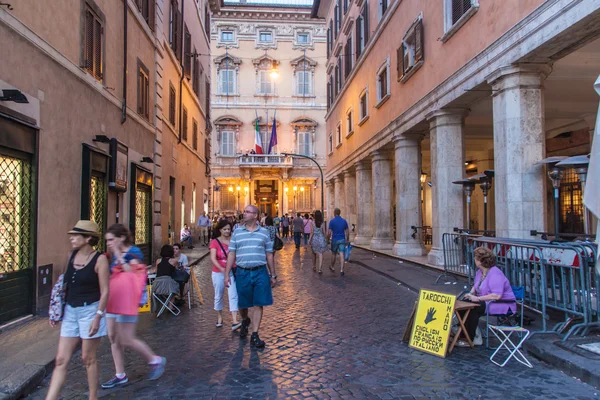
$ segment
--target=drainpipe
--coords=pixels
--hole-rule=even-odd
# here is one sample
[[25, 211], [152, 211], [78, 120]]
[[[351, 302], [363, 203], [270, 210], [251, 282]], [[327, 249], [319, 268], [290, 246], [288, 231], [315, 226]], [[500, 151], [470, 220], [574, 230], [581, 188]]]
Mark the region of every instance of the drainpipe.
[[180, 144], [182, 140], [182, 116], [183, 112], [182, 99], [182, 90], [183, 82], [185, 74], [184, 65], [184, 39], [185, 35], [184, 24], [184, 0], [182, 0], [181, 13], [181, 26], [180, 24], [181, 38], [180, 43], [181, 47], [180, 52], [181, 56], [180, 59], [181, 75], [179, 85], [179, 131], [178, 144]]
[[127, 117], [127, 42], [127, 37], [128, 9], [127, 0], [123, 0], [123, 17], [124, 37], [123, 54], [124, 58], [123, 71], [123, 90], [122, 111], [122, 115], [121, 124], [125, 124]]

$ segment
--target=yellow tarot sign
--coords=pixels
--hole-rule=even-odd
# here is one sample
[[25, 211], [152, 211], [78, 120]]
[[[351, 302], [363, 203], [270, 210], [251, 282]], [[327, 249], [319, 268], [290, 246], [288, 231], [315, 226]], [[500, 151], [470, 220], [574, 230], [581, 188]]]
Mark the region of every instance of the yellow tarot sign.
[[151, 290], [152, 286], [151, 285], [147, 285], [146, 287], [147, 295], [147, 301], [144, 305], [140, 307], [138, 311], [141, 312], [150, 312], [151, 310]]
[[425, 290], [420, 290], [419, 299], [409, 344], [413, 348], [441, 357], [445, 357], [447, 352], [448, 340], [451, 328], [451, 324], [456, 296], [442, 293]]

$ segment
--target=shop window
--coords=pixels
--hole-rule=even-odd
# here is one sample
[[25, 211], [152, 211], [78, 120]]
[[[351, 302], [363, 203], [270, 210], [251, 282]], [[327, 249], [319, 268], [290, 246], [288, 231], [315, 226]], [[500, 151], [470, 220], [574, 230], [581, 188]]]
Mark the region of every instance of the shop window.
[[132, 163], [132, 177], [131, 181], [133, 186], [131, 191], [130, 208], [130, 228], [135, 245], [140, 248], [144, 256], [144, 263], [151, 264], [152, 226], [152, 193], [153, 177], [151, 173]]
[[100, 229], [101, 233], [99, 244], [95, 247], [99, 251], [106, 251], [106, 245], [104, 235], [107, 228], [107, 212], [108, 190], [108, 156], [92, 149], [85, 144], [83, 148], [82, 171], [81, 210], [81, 219], [88, 219], [97, 223]]
[[583, 195], [580, 180], [572, 167], [564, 171], [564, 175], [561, 181], [560, 192], [560, 232], [565, 233], [584, 233], [584, 228], [583, 215], [584, 211], [583, 204]]

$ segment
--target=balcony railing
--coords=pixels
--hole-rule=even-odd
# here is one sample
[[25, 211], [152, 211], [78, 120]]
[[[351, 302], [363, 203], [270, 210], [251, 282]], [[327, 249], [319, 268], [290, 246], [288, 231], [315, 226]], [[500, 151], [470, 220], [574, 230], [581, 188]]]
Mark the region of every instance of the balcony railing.
[[247, 155], [241, 155], [239, 158], [239, 165], [254, 166], [292, 166], [293, 161], [291, 157], [280, 155], [249, 154]]

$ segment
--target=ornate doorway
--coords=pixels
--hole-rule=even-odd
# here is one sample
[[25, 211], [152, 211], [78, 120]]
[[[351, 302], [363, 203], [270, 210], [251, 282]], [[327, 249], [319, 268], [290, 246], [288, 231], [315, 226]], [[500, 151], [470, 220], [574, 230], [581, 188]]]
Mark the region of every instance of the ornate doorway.
[[255, 197], [254, 202], [258, 207], [261, 213], [268, 213], [266, 214], [273, 217], [278, 214], [279, 209], [278, 186], [276, 180], [256, 180], [254, 189]]

